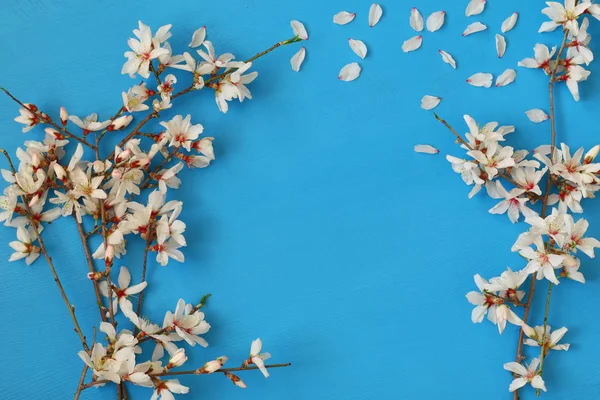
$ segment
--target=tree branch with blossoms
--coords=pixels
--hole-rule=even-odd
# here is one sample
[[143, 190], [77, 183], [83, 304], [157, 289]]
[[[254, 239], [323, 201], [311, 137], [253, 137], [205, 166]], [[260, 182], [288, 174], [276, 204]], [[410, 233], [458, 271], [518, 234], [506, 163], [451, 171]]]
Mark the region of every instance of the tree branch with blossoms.
[[[232, 53], [217, 55], [212, 43], [206, 39], [206, 27], [196, 30], [188, 47], [198, 55], [197, 59], [189, 51], [175, 56], [168, 40], [171, 36], [171, 25], [162, 26], [155, 32], [141, 22], [128, 42], [129, 48], [121, 73], [146, 79], [153, 75], [154, 85], [144, 81], [122, 93], [123, 104], [111, 118], [102, 121], [96, 113], [83, 118], [70, 114], [61, 106], [57, 122], [33, 104], [24, 102], [3, 88], [4, 92], [20, 106], [17, 122], [23, 125], [24, 134], [41, 125], [46, 130], [43, 141], [30, 140], [25, 142], [25, 149], [17, 148], [18, 167], [14, 165], [7, 151], [0, 150], [7, 158], [11, 170], [2, 170], [2, 176], [9, 184], [0, 197], [0, 221], [17, 230], [17, 240], [10, 243], [14, 251], [9, 261], [24, 260], [30, 266], [42, 253], [51, 271], [81, 343], [79, 355], [84, 365], [74, 397], [78, 400], [83, 390], [115, 383], [117, 399], [128, 399], [126, 384], [153, 388], [153, 397], [173, 398], [172, 394], [186, 394], [190, 389], [170, 377], [178, 375], [204, 375], [221, 373], [238, 387], [247, 387], [234, 372], [260, 370], [265, 377], [269, 376], [268, 369], [286, 367], [292, 364], [264, 364], [271, 354], [262, 352], [262, 340], [256, 339], [252, 343], [249, 355], [238, 368], [224, 368], [227, 357], [219, 357], [194, 370], [178, 370], [187, 360], [185, 345], [206, 347], [209, 343], [202, 337], [211, 327], [202, 311], [210, 295], [205, 295], [195, 306], [179, 299], [174, 311], [166, 311], [161, 326], [142, 315], [144, 294], [148, 287], [147, 272], [153, 256], [159, 265], [165, 266], [172, 260], [184, 262], [186, 224], [178, 219], [184, 203], [178, 200], [166, 201], [167, 191], [179, 189], [181, 182], [178, 174], [185, 168], [207, 168], [215, 158], [212, 137], [201, 137], [204, 127], [193, 123], [191, 115], [177, 115], [169, 120], [161, 120], [162, 113], [173, 107], [172, 100], [189, 93], [212, 90], [219, 110], [225, 114], [234, 98], [241, 102], [252, 97], [248, 85], [256, 79], [258, 72], [250, 72], [252, 62], [278, 48], [299, 42], [308, 37], [304, 25], [292, 20], [293, 37], [279, 42], [245, 61], [237, 61]], [[75, 221], [95, 299], [100, 314], [99, 331], [105, 335], [106, 344], [96, 340], [95, 327], [93, 343], [88, 343], [42, 237], [46, 226], [61, 217], [72, 217]], [[131, 272], [120, 260], [138, 235], [144, 248], [141, 276], [138, 284], [132, 284]], [[127, 132], [105, 158], [102, 139]], [[176, 93], [178, 78], [167, 70], [190, 74], [193, 82]], [[159, 120], [160, 131], [153, 133], [142, 132], [143, 128], [153, 120]], [[93, 250], [90, 242], [98, 235], [101, 243]], [[132, 122], [143, 112], [147, 113], [135, 126]], [[85, 224], [92, 220], [93, 228], [86, 232]], [[132, 324], [133, 332], [121, 326]], [[131, 299], [138, 296], [135, 309]], [[92, 372], [90, 380], [86, 382], [88, 371]], [[149, 355], [149, 344], [154, 345]]]
[[[519, 390], [528, 384], [534, 387], [538, 396], [547, 389], [543, 374], [551, 350], [568, 350], [570, 345], [559, 343], [567, 331], [566, 327], [554, 330], [549, 326], [551, 297], [555, 289], [564, 279], [585, 283], [584, 275], [579, 271], [581, 263], [578, 251], [593, 259], [595, 248], [600, 247], [600, 240], [584, 236], [589, 224], [584, 218], [575, 220], [572, 214], [584, 213], [580, 202], [585, 198], [592, 198], [600, 188], [600, 163], [593, 162], [600, 149], [600, 144], [585, 152], [582, 147], [573, 154], [566, 143], [557, 144], [556, 115], [554, 93], [556, 84], [565, 83], [576, 102], [580, 99], [579, 84], [589, 78], [591, 72], [584, 68], [595, 58], [589, 47], [591, 38], [588, 33], [589, 15], [600, 20], [600, 5], [586, 1], [566, 0], [564, 4], [549, 1], [542, 12], [552, 19], [542, 25], [539, 32], [549, 32], [561, 27], [563, 34], [561, 45], [549, 49], [545, 44], [535, 44], [534, 57], [522, 60], [518, 66], [542, 70], [548, 77], [550, 144], [536, 147], [531, 158], [527, 150], [518, 150], [506, 145], [507, 135], [515, 131], [514, 126], [500, 126], [495, 121], [481, 126], [468, 115], [463, 116], [470, 131], [462, 136], [446, 121], [434, 113], [435, 118], [451, 131], [468, 158], [446, 156], [453, 168], [472, 189], [469, 198], [484, 188], [490, 197], [499, 200], [498, 204], [488, 211], [493, 214], [507, 214], [511, 223], [517, 223], [522, 214], [529, 229], [518, 237], [511, 249], [527, 261], [522, 269], [514, 271], [509, 268], [499, 276], [486, 280], [478, 274], [474, 278], [478, 290], [467, 293], [467, 301], [476, 306], [472, 313], [472, 322], [481, 323], [485, 316], [503, 333], [508, 322], [520, 327], [515, 361], [503, 365], [514, 376], [509, 388], [515, 400], [519, 400]], [[540, 325], [534, 327], [528, 326], [536, 283], [542, 280], [548, 281], [544, 315]], [[538, 357], [526, 356], [523, 345], [540, 348]], [[527, 297], [521, 286], [530, 279]], [[502, 181], [510, 183], [511, 189], [505, 189]], [[522, 363], [529, 358], [529, 364]]]

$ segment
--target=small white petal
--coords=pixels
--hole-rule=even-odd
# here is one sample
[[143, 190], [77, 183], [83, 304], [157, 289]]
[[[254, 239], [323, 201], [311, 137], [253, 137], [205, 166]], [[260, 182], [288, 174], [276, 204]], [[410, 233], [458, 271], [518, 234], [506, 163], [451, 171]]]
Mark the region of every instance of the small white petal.
[[486, 0], [471, 0], [467, 6], [465, 13], [467, 17], [480, 14], [484, 11]]
[[344, 81], [352, 81], [356, 79], [360, 76], [361, 70], [361, 68], [358, 63], [354, 62], [344, 66], [341, 70], [338, 76], [338, 79]]
[[424, 27], [424, 21], [422, 16], [418, 10], [418, 9], [413, 7], [411, 11], [410, 20], [410, 25], [412, 29], [418, 32], [422, 31]]
[[505, 38], [501, 35], [500, 34], [496, 34], [496, 46], [498, 57], [501, 58], [505, 54], [506, 48], [506, 43]]
[[492, 74], [488, 73], [477, 73], [473, 75], [468, 79], [467, 78], [467, 82], [473, 86], [489, 88], [492, 84], [493, 77]]
[[303, 47], [291, 58], [290, 62], [292, 69], [296, 72], [298, 72], [305, 58], [305, 54], [306, 52], [305, 47]]
[[414, 148], [415, 152], [422, 153], [431, 154], [435, 154], [439, 153], [439, 150], [432, 146], [428, 145], [415, 145]]
[[206, 35], [206, 29], [205, 25], [194, 32], [193, 35], [191, 43], [190, 42], [189, 47], [193, 48], [198, 47], [205, 41]]
[[379, 21], [383, 13], [383, 11], [380, 5], [375, 3], [371, 5], [369, 12], [369, 26], [372, 27], [376, 25]]
[[450, 65], [455, 69], [457, 68], [456, 62], [455, 61], [453, 57], [448, 53], [442, 50], [438, 50], [439, 54], [441, 55], [444, 62]]
[[441, 98], [433, 96], [427, 95], [426, 95], [422, 98], [421, 103], [421, 107], [426, 110], [430, 110], [436, 107], [441, 102]]
[[350, 48], [352, 49], [354, 53], [358, 55], [361, 59], [365, 58], [367, 54], [367, 48], [363, 41], [359, 40], [351, 39], [350, 37], [349, 42]]
[[560, 25], [551, 20], [552, 21], [547, 21], [543, 23], [542, 24], [539, 29], [538, 32], [541, 33], [551, 32], [555, 30]]
[[342, 11], [333, 16], [333, 21], [334, 23], [340, 25], [345, 25], [352, 21], [355, 17], [357, 13], [350, 13], [346, 11]]
[[303, 24], [300, 22], [296, 20], [292, 20], [290, 24], [293, 30], [294, 34], [303, 40], [308, 40], [308, 34]]
[[428, 17], [426, 22], [427, 30], [431, 32], [434, 32], [440, 29], [443, 25], [445, 20], [445, 16], [446, 12], [444, 11], [440, 11], [432, 13], [429, 17]]
[[463, 37], [475, 33], [480, 32], [487, 29], [487, 26], [479, 22], [475, 22], [471, 24], [465, 29], [465, 30], [462, 35]]
[[527, 116], [531, 121], [535, 123], [539, 123], [544, 121], [548, 119], [549, 117], [543, 110], [539, 109], [533, 109], [525, 112]]
[[513, 29], [518, 19], [518, 12], [514, 12], [511, 16], [506, 19], [502, 24], [501, 29], [502, 32], [505, 33]]
[[402, 50], [405, 52], [410, 52], [415, 50], [421, 47], [422, 43], [422, 36], [415, 36], [405, 41], [402, 46]]
[[496, 79], [496, 83], [495, 86], [498, 87], [505, 86], [513, 82], [516, 78], [516, 71], [513, 69], [507, 69]]

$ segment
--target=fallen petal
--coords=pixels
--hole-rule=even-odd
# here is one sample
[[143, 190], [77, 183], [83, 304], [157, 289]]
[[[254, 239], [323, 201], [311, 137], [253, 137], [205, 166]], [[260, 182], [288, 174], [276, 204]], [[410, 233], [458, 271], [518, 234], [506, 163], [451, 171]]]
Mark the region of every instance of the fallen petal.
[[511, 16], [506, 19], [502, 24], [501, 29], [502, 32], [505, 33], [513, 29], [518, 19], [518, 12], [514, 12]]
[[486, 0], [471, 0], [467, 6], [465, 13], [465, 14], [468, 18], [469, 16], [481, 14], [484, 10], [486, 2]]
[[300, 39], [304, 40], [308, 40], [308, 34], [303, 24], [297, 20], [293, 20], [292, 22], [291, 20], [291, 26], [295, 35], [299, 37]]
[[418, 10], [418, 9], [413, 7], [411, 11], [410, 20], [410, 25], [412, 29], [418, 32], [422, 31], [424, 27], [424, 21], [422, 16]]
[[349, 42], [349, 44], [354, 53], [358, 55], [361, 59], [365, 58], [367, 54], [367, 48], [363, 41], [359, 40], [351, 39], [350, 37]]
[[402, 50], [405, 52], [410, 52], [415, 50], [421, 47], [422, 43], [422, 36], [415, 36], [405, 41], [402, 46]]
[[443, 25], [445, 20], [445, 16], [446, 12], [444, 11], [440, 11], [432, 13], [429, 17], [428, 17], [426, 22], [427, 30], [431, 32], [434, 32], [440, 29]]
[[463, 33], [462, 36], [467, 36], [474, 33], [480, 32], [487, 29], [487, 26], [479, 22], [475, 22], [467, 26], [467, 27]]
[[535, 123], [539, 123], [544, 121], [548, 119], [549, 117], [543, 110], [539, 109], [533, 109], [525, 112], [527, 116], [531, 121]]
[[496, 46], [498, 57], [499, 58], [503, 57], [505, 53], [506, 49], [506, 43], [505, 39], [502, 35], [498, 34], [497, 33], [495, 37], [496, 39]]
[[352, 81], [356, 79], [360, 76], [361, 70], [361, 68], [358, 63], [354, 62], [344, 66], [341, 70], [338, 76], [338, 79], [344, 81]]
[[290, 61], [292, 69], [296, 72], [299, 72], [301, 66], [304, 61], [306, 52], [305, 47], [302, 47], [291, 59]]
[[455, 61], [453, 57], [448, 53], [442, 50], [439, 50], [439, 54], [441, 55], [444, 62], [450, 65], [451, 65], [455, 70], [457, 66]]
[[492, 84], [493, 77], [492, 74], [488, 73], [477, 73], [473, 75], [468, 79], [467, 78], [467, 82], [473, 86], [478, 87], [482, 87], [489, 88]]
[[340, 25], [345, 25], [352, 21], [355, 17], [357, 13], [350, 13], [346, 11], [342, 11], [333, 16], [333, 21], [334, 23]]
[[379, 21], [383, 13], [383, 11], [380, 5], [375, 3], [371, 5], [369, 12], [369, 25], [370, 27], [374, 27]]
[[439, 153], [439, 150], [434, 147], [430, 145], [415, 145], [414, 148], [415, 152], [422, 153], [431, 154], [435, 154]]
[[513, 82], [516, 78], [516, 71], [513, 69], [507, 69], [497, 78], [495, 86], [500, 87], [505, 86]]
[[426, 95], [422, 98], [421, 103], [421, 107], [426, 110], [430, 110], [436, 107], [441, 102], [441, 98], [433, 96], [427, 95]]

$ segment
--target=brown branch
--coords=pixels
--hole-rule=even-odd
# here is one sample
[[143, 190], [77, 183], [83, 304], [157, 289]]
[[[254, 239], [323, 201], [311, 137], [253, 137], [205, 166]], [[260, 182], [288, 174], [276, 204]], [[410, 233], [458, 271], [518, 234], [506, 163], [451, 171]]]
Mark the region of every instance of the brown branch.
[[0, 86], [0, 90], [4, 91], [9, 97], [21, 106], [33, 114], [39, 119], [41, 123], [50, 125], [70, 138], [74, 139], [78, 141], [88, 147], [92, 149], [96, 149], [96, 146], [77, 136], [71, 133], [64, 127], [59, 126], [51, 120], [49, 116], [45, 118], [40, 112], [32, 110], [19, 100], [7, 90]]
[[77, 389], [74, 396], [74, 400], [78, 400], [79, 399], [84, 386], [84, 382], [87, 371], [89, 367], [85, 364], [83, 369], [79, 381]]

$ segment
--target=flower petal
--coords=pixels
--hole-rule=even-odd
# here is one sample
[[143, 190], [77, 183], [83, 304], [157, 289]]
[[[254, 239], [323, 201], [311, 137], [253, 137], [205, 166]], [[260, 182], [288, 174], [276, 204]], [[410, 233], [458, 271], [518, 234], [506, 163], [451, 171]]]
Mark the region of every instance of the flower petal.
[[300, 22], [296, 20], [292, 20], [290, 24], [293, 30], [294, 34], [303, 40], [308, 40], [308, 34], [303, 24]]
[[424, 21], [422, 16], [418, 10], [417, 8], [413, 7], [411, 11], [410, 20], [410, 25], [412, 29], [418, 32], [421, 32], [424, 28]]
[[349, 42], [350, 48], [352, 49], [354, 53], [358, 55], [361, 59], [365, 58], [367, 54], [367, 48], [363, 41], [359, 40], [351, 39], [350, 37]]
[[333, 20], [334, 23], [340, 25], [345, 25], [352, 21], [355, 17], [357, 13], [350, 13], [346, 11], [342, 11], [334, 15]]
[[206, 37], [206, 29], [205, 25], [194, 32], [193, 35], [191, 43], [190, 42], [189, 47], [194, 48], [199, 47], [204, 41]]
[[505, 53], [506, 49], [506, 42], [505, 38], [501, 35], [497, 33], [495, 37], [496, 41], [496, 46], [498, 57], [498, 58], [502, 58]]
[[513, 82], [516, 78], [516, 71], [513, 69], [507, 69], [496, 79], [496, 83], [495, 85], [496, 87], [500, 87], [505, 86]]
[[436, 107], [441, 102], [441, 98], [433, 96], [427, 95], [426, 95], [422, 98], [421, 103], [421, 107], [426, 110], [430, 110]]
[[453, 57], [448, 53], [442, 50], [438, 50], [439, 54], [441, 55], [444, 62], [450, 65], [451, 65], [455, 70], [457, 66], [455, 61]]
[[518, 19], [518, 12], [515, 12], [503, 22], [501, 28], [502, 33], [505, 33], [513, 29]]
[[306, 52], [305, 47], [303, 47], [291, 58], [290, 62], [292, 69], [296, 72], [298, 72], [305, 58], [305, 54]]
[[434, 32], [440, 29], [443, 25], [445, 20], [445, 16], [446, 12], [444, 11], [440, 11], [432, 13], [429, 17], [428, 17], [426, 22], [427, 30], [431, 32]]
[[370, 27], [374, 27], [379, 21], [383, 13], [383, 11], [380, 5], [375, 3], [373, 3], [370, 8], [369, 13], [369, 25]]
[[405, 52], [410, 52], [415, 50], [421, 47], [422, 43], [422, 36], [419, 35], [411, 38], [405, 41], [402, 46], [402, 50]]
[[465, 13], [467, 17], [480, 14], [484, 11], [486, 0], [471, 0], [467, 6]]
[[361, 68], [358, 63], [354, 62], [344, 66], [341, 70], [338, 76], [338, 79], [344, 81], [352, 81], [356, 79], [360, 76], [361, 70]]
[[539, 109], [533, 109], [525, 112], [527, 116], [531, 121], [535, 123], [539, 123], [544, 121], [548, 119], [549, 117], [543, 110]]
[[431, 154], [435, 154], [439, 153], [439, 150], [434, 147], [430, 145], [415, 145], [414, 148], [415, 152], [422, 153]]
[[489, 88], [492, 84], [493, 77], [492, 74], [488, 73], [476, 73], [469, 78], [468, 77], [467, 82], [473, 86], [478, 87], [482, 87]]
[[462, 35], [464, 37], [474, 33], [476, 33], [487, 29], [487, 26], [479, 22], [475, 22], [475, 23], [470, 24], [465, 30]]

